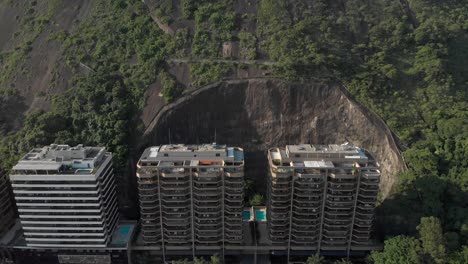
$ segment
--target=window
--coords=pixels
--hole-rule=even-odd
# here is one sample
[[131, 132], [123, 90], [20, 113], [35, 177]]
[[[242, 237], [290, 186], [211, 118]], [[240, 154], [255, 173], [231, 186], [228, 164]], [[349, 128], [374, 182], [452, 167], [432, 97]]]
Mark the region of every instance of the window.
[[168, 157], [169, 156], [168, 153], [164, 153], [164, 157]]
[[219, 157], [220, 155], [220, 153], [216, 153], [216, 156]]

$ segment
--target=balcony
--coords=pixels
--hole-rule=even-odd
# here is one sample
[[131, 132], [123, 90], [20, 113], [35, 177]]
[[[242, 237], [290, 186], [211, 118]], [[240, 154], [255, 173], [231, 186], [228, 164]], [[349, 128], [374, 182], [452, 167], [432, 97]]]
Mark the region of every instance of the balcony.
[[323, 234], [327, 236], [328, 237], [346, 237], [348, 236], [350, 232], [349, 232], [350, 230], [339, 231], [333, 230], [325, 230], [327, 229], [323, 230]]
[[292, 219], [294, 224], [299, 225], [307, 226], [311, 225], [315, 225], [317, 221], [317, 220], [321, 219], [319, 217], [319, 215], [315, 215], [317, 216], [303, 217], [305, 216], [299, 217], [293, 216]]
[[156, 213], [160, 211], [158, 206], [157, 204], [153, 206], [145, 206], [145, 207], [141, 205], [140, 206], [140, 211], [142, 215], [148, 214], [152, 214]]
[[355, 193], [355, 191], [337, 191], [328, 189], [327, 192], [327, 197], [353, 197]]
[[312, 217], [317, 217], [320, 215], [321, 211], [319, 207], [318, 207], [315, 209], [297, 209], [295, 206], [293, 212], [293, 213], [295, 216]]
[[372, 215], [374, 214], [364, 214], [357, 212], [356, 211], [355, 217], [357, 221], [372, 221], [374, 216]]
[[142, 219], [142, 224], [141, 222], [142, 228], [143, 229], [148, 230], [159, 229], [159, 224], [160, 226], [159, 219], [156, 218], [151, 220], [146, 219]]
[[179, 184], [181, 185], [175, 184], [161, 184], [161, 186], [160, 188], [164, 191], [169, 194], [176, 193], [171, 191], [177, 191], [184, 192], [188, 193], [189, 191], [189, 185], [187, 184]]
[[163, 217], [178, 218], [185, 218], [190, 216], [190, 211], [188, 210], [167, 210], [162, 212]]
[[199, 207], [218, 207], [222, 204], [221, 203], [219, 198], [215, 199], [200, 199], [198, 198], [193, 200], [193, 204]]
[[[140, 184], [139, 183], [138, 188], [140, 191], [141, 192], [141, 191], [150, 192], [150, 194], [154, 194], [153, 193], [157, 194], [158, 190], [158, 187], [154, 184]], [[141, 193], [139, 194], [141, 195]]]
[[374, 204], [374, 206], [377, 200], [377, 197], [376, 196], [370, 197], [365, 197], [360, 194], [358, 196], [358, 202], [365, 203]]
[[362, 172], [362, 176], [364, 179], [373, 180], [375, 181], [380, 179], [380, 171], [376, 169], [373, 169], [369, 170], [363, 170]]
[[320, 209], [320, 205], [319, 207], [316, 202], [303, 202], [295, 201], [294, 200], [293, 205], [295, 208], [306, 209], [316, 210]]
[[347, 216], [341, 215], [334, 215], [327, 212], [325, 212], [325, 219], [329, 220], [333, 222], [334, 221], [350, 221], [352, 217], [350, 216], [352, 215], [345, 215]]
[[292, 228], [299, 231], [299, 232], [302, 230], [317, 230], [319, 227], [320, 223], [317, 221], [294, 221], [292, 224]]
[[272, 218], [280, 219], [287, 218], [289, 214], [290, 210], [288, 209], [282, 209], [274, 208], [270, 207], [268, 212], [270, 213], [268, 214], [272, 216]]
[[194, 184], [193, 188], [195, 192], [203, 193], [207, 192], [211, 194], [217, 193], [215, 194], [220, 194], [220, 188], [222, 186], [216, 185], [208, 185]]
[[321, 242], [327, 245], [334, 246], [347, 246], [348, 240], [346, 239], [328, 238], [324, 237], [324, 238]]
[[350, 228], [351, 224], [350, 218], [348, 221], [335, 221], [325, 220], [324, 225], [324, 227], [328, 229], [339, 228]]
[[174, 232], [178, 231], [183, 232], [181, 231], [186, 231], [191, 230], [191, 227], [190, 222], [181, 222], [179, 223], [163, 223], [164, 230], [169, 232], [170, 231]]
[[358, 219], [356, 219], [354, 225], [355, 223], [355, 226], [363, 228], [371, 228], [372, 224], [372, 221], [362, 221]]
[[242, 189], [244, 188], [244, 184], [242, 183], [225, 183], [225, 188], [230, 189]]
[[363, 178], [362, 178], [360, 183], [362, 187], [363, 186], [367, 186], [365, 187], [369, 186], [370, 188], [370, 186], [374, 187], [377, 186], [378, 188], [380, 181], [378, 180], [370, 180]]

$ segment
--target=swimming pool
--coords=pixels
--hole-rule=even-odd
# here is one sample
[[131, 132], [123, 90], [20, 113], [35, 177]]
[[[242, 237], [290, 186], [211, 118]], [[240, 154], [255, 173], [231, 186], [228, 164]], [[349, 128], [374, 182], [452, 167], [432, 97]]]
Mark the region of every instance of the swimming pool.
[[250, 212], [251, 211], [243, 211], [243, 220], [245, 221], [249, 221], [251, 217]]
[[78, 169], [74, 172], [77, 174], [90, 174], [92, 173], [92, 169]]
[[120, 232], [118, 232], [120, 236], [124, 236], [128, 235], [128, 234], [130, 231], [131, 227], [129, 226], [122, 226], [119, 231]]
[[255, 219], [258, 221], [266, 221], [266, 211], [262, 210], [256, 210], [255, 213]]

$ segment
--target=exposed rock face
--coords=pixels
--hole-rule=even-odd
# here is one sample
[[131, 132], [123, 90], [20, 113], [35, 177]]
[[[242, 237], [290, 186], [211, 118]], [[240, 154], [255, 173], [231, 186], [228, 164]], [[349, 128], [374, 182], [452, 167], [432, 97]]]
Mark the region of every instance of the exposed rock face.
[[348, 142], [369, 150], [381, 164], [382, 175], [381, 188], [383, 197], [387, 196], [396, 180], [396, 173], [403, 170], [405, 166], [391, 132], [381, 119], [358, 104], [338, 85], [321, 83], [293, 84], [277, 80], [256, 79], [252, 80], [229, 81], [206, 87], [186, 96], [163, 108], [150, 125], [146, 133], [145, 145], [175, 143], [201, 143], [214, 142], [243, 147], [246, 153], [246, 175], [257, 180], [260, 187], [266, 182], [266, 151], [269, 147], [300, 143], [323, 144]]

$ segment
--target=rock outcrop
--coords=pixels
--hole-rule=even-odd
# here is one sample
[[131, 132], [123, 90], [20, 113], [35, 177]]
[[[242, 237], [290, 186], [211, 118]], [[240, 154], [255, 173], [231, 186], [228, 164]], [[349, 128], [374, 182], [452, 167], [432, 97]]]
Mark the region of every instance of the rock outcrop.
[[198, 143], [215, 142], [243, 147], [246, 152], [246, 176], [259, 180], [259, 186], [263, 186], [266, 181], [266, 151], [269, 147], [300, 143], [323, 144], [348, 142], [369, 150], [381, 164], [382, 176], [381, 187], [383, 198], [389, 194], [396, 181], [396, 174], [406, 168], [392, 132], [379, 117], [362, 106], [350, 97], [341, 85], [320, 82], [303, 84], [295, 84], [273, 79], [251, 79], [243, 80], [227, 81], [201, 88], [162, 108], [147, 129], [142, 146], [171, 143]]

